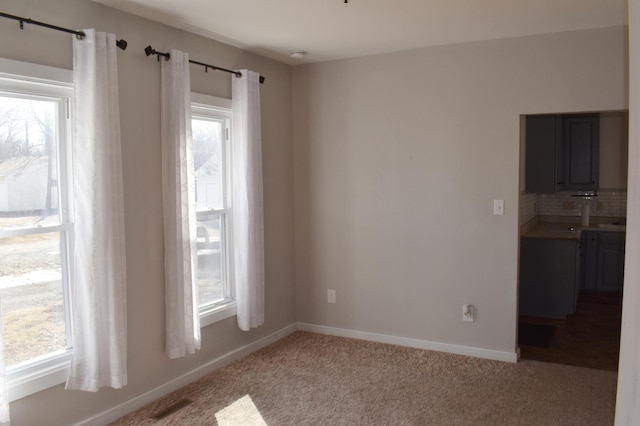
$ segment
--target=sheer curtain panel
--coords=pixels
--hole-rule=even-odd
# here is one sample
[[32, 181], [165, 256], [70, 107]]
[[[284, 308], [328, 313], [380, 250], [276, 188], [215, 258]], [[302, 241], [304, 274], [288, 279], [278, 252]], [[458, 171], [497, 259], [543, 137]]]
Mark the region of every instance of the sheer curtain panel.
[[234, 241], [234, 273], [237, 307], [237, 317], [239, 328], [246, 331], [261, 326], [264, 322], [264, 243], [261, 127], [259, 74], [246, 70], [241, 70], [242, 77], [232, 76], [232, 105], [233, 123], [232, 162], [233, 206], [232, 210]]
[[103, 386], [119, 388], [127, 385], [126, 284], [123, 197], [116, 44], [115, 35], [87, 29], [85, 38], [81, 40], [73, 36], [73, 60], [75, 132], [72, 145], [73, 158], [74, 230], [75, 257], [71, 292], [74, 333], [73, 353], [66, 389], [96, 391]]
[[165, 286], [166, 321], [166, 355], [172, 359], [195, 353], [200, 347], [200, 322], [195, 283], [197, 267], [195, 200], [195, 183], [193, 175], [189, 171], [193, 169], [193, 158], [191, 124], [190, 78], [188, 54], [177, 50], [171, 50], [169, 60], [161, 59], [161, 134], [164, 234]]

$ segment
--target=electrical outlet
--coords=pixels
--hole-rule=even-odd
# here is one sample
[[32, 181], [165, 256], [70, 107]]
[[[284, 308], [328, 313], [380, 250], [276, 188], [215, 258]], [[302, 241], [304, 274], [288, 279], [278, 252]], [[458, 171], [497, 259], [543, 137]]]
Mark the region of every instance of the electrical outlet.
[[336, 303], [336, 291], [333, 289], [328, 289], [327, 298], [328, 303]]
[[463, 321], [466, 322], [474, 322], [474, 320], [475, 314], [473, 305], [463, 305]]

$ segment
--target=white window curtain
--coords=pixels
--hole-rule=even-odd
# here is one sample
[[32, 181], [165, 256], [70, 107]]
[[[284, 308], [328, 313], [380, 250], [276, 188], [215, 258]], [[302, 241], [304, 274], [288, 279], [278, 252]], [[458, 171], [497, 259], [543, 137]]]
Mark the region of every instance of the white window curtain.
[[195, 284], [197, 267], [196, 242], [195, 185], [193, 173], [193, 158], [191, 124], [190, 77], [188, 54], [177, 50], [171, 50], [169, 60], [161, 59], [161, 131], [164, 234], [166, 329], [166, 355], [172, 359], [195, 353], [201, 346], [199, 311]]
[[114, 35], [87, 29], [83, 40], [73, 37], [73, 71], [75, 91], [74, 104], [75, 133], [72, 144], [73, 161], [74, 248], [75, 256], [71, 293], [74, 331], [73, 354], [66, 389], [96, 391], [103, 386], [119, 388], [127, 385], [126, 279], [123, 196], [117, 67], [116, 39]]
[[237, 317], [239, 328], [246, 331], [261, 326], [264, 322], [264, 238], [261, 127], [259, 74], [246, 70], [240, 70], [242, 77], [232, 76], [232, 103], [233, 125], [232, 162], [233, 201], [232, 215], [233, 225], [234, 274], [237, 306]]
[[0, 312], [0, 426], [10, 425], [10, 415], [8, 394], [7, 389], [6, 382], [5, 363], [4, 348], [4, 344], [1, 309]]

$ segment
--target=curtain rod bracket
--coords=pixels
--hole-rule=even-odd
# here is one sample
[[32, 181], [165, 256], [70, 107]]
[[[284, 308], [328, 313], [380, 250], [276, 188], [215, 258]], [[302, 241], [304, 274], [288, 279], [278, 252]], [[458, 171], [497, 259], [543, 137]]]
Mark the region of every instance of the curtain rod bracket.
[[159, 62], [161, 56], [165, 57], [166, 61], [170, 59], [170, 55], [169, 53], [159, 52], [154, 49], [151, 45], [148, 45], [144, 50], [146, 56], [156, 55], [157, 57], [157, 61]]

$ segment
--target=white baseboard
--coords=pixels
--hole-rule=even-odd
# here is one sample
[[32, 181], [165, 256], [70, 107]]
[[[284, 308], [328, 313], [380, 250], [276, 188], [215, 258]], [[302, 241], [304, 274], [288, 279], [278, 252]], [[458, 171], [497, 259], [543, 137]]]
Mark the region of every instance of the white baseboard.
[[509, 362], [517, 362], [519, 353], [501, 351], [421, 340], [367, 332], [303, 323], [294, 323], [268, 335], [261, 339], [219, 357], [156, 388], [150, 390], [110, 409], [77, 423], [75, 426], [106, 425], [174, 391], [179, 389], [200, 378], [264, 347], [298, 330], [383, 343], [463, 355]]
[[498, 351], [482, 348], [458, 345], [407, 338], [395, 336], [365, 332], [354, 330], [331, 327], [304, 323], [298, 323], [298, 330], [306, 331], [342, 337], [346, 337], [415, 348], [456, 354], [488, 359], [509, 362], [517, 362], [519, 353], [515, 352]]
[[150, 390], [108, 410], [102, 412], [90, 418], [84, 420], [76, 424], [77, 426], [106, 425], [125, 415], [137, 410], [150, 403], [174, 391], [179, 389], [200, 378], [264, 347], [296, 331], [297, 329], [297, 324], [293, 323], [256, 341], [217, 358], [160, 386]]

